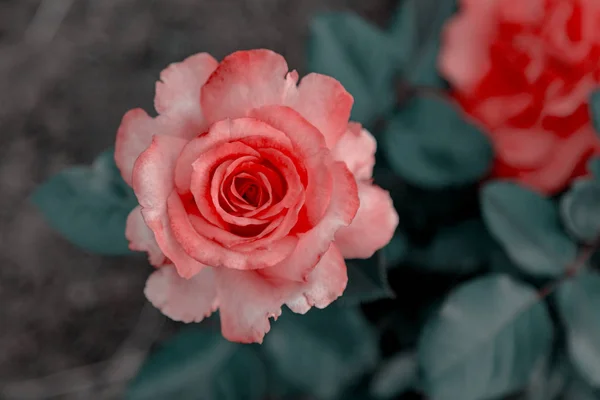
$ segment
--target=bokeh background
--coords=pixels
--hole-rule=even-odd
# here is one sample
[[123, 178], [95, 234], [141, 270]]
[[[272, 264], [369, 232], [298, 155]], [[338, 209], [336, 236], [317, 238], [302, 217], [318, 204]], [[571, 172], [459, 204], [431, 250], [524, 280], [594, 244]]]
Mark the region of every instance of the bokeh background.
[[396, 6], [395, 0], [0, 0], [0, 399], [117, 399], [128, 380], [134, 375], [148, 350], [176, 330], [177, 326], [146, 304], [142, 289], [151, 268], [143, 256], [114, 258], [89, 255], [69, 244], [50, 228], [28, 199], [34, 188], [50, 176], [69, 166], [90, 163], [95, 156], [112, 145], [121, 117], [127, 110], [140, 106], [151, 112], [155, 81], [163, 68], [196, 52], [208, 51], [218, 59], [238, 49], [269, 48], [283, 54], [292, 68], [305, 72], [305, 42], [310, 18], [319, 12], [329, 10], [352, 10], [373, 23], [384, 24]]

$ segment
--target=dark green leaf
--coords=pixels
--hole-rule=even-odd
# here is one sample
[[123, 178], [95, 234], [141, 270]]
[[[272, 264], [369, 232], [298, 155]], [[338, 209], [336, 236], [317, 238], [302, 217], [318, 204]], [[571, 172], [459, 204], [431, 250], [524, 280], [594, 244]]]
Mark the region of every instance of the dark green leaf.
[[593, 157], [588, 160], [587, 167], [588, 171], [593, 175], [596, 181], [600, 181], [600, 157]]
[[157, 351], [149, 356], [136, 377], [131, 383], [125, 396], [126, 400], [162, 400], [166, 399], [191, 400], [261, 400], [266, 397], [266, 371], [253, 346], [232, 343], [224, 339], [219, 332], [211, 332], [196, 326], [188, 326], [167, 342]]
[[[354, 383], [347, 387], [337, 399], [338, 400], [378, 400], [371, 395], [369, 391], [369, 387], [368, 382], [364, 379], [355, 384]], [[298, 400], [314, 400], [314, 398], [305, 398], [303, 399], [295, 399]]]
[[434, 237], [431, 243], [423, 248], [414, 248], [408, 257], [411, 262], [424, 268], [442, 272], [471, 273], [476, 271], [487, 265], [495, 245], [486, 228], [480, 220], [469, 220], [454, 226], [442, 228]]
[[598, 135], [600, 135], [600, 90], [594, 90], [590, 96], [589, 101], [589, 109], [593, 124], [595, 130]]
[[378, 118], [390, 111], [394, 105], [395, 95], [393, 83], [398, 57], [398, 46], [384, 32], [355, 15], [347, 13], [328, 13], [316, 17], [310, 26], [311, 35], [308, 47], [308, 64], [311, 71], [329, 75], [339, 80], [354, 97], [354, 105], [351, 118], [369, 127]]
[[557, 289], [557, 301], [561, 317], [566, 326], [568, 350], [574, 364], [586, 381], [596, 387], [600, 387], [600, 273], [584, 271], [579, 275], [572, 279], [566, 281]]
[[415, 353], [402, 353], [396, 355], [392, 358], [384, 363], [378, 370], [372, 380], [370, 391], [373, 396], [380, 399], [388, 399], [396, 396], [409, 389], [417, 379], [418, 367]]
[[490, 167], [493, 155], [489, 140], [480, 130], [461, 116], [460, 112], [454, 105], [440, 98], [423, 96], [412, 98], [408, 104], [396, 113], [384, 131], [382, 149], [388, 162], [396, 173], [417, 186], [433, 189], [469, 184], [476, 181], [485, 175]]
[[549, 357], [544, 358], [535, 368], [525, 392], [526, 396], [526, 400], [557, 400], [570, 379], [571, 371], [571, 367], [568, 362], [567, 357], [563, 355], [552, 362]]
[[276, 370], [290, 384], [322, 400], [334, 399], [342, 392], [343, 388], [374, 366], [378, 358], [377, 336], [366, 321], [357, 310], [349, 308], [330, 307], [323, 310], [312, 309], [305, 315], [298, 315], [290, 312], [284, 313], [265, 338], [263, 346]]
[[530, 190], [510, 182], [497, 181], [486, 185], [481, 192], [482, 213], [488, 229], [504, 248], [511, 259], [527, 273], [542, 276], [557, 276], [563, 274], [570, 263], [574, 261], [577, 254], [577, 245], [563, 232], [560, 222], [558, 212], [554, 203]]
[[384, 257], [380, 251], [369, 259], [364, 260], [360, 259], [346, 260], [348, 275], [348, 283], [343, 296], [337, 301], [341, 304], [346, 305], [354, 305], [386, 298], [392, 298], [394, 294], [389, 285], [387, 277], [387, 270]]
[[409, 245], [405, 236], [401, 233], [396, 233], [391, 240], [390, 243], [380, 250], [380, 257], [382, 257], [381, 262], [385, 265], [387, 269], [392, 268], [396, 266], [402, 261], [403, 261], [407, 254]]
[[405, 80], [417, 86], [431, 86], [441, 88], [445, 88], [445, 82], [438, 74], [438, 57], [443, 28], [449, 18], [453, 16], [457, 8], [455, 0], [402, 0], [390, 28], [390, 33], [398, 45], [403, 51], [401, 58], [403, 62], [403, 76]]
[[561, 199], [561, 208], [560, 208], [562, 220], [566, 228], [574, 237], [583, 242], [591, 244], [600, 238], [600, 183], [594, 180], [580, 180], [575, 183], [568, 192]]
[[101, 154], [91, 167], [78, 166], [66, 170], [54, 176], [37, 188], [32, 197], [33, 203], [37, 206], [53, 228], [74, 244], [90, 252], [107, 255], [120, 255], [130, 253], [125, 235], [126, 219], [137, 203], [132, 191], [123, 181], [114, 163], [112, 150]]
[[553, 333], [552, 322], [543, 302], [532, 288], [501, 275], [492, 275], [463, 284], [450, 294], [436, 316], [427, 323], [419, 342], [418, 357], [424, 380], [424, 388], [428, 396], [436, 400], [478, 400], [498, 397], [512, 393], [524, 387], [539, 360], [546, 356], [551, 348]]
[[600, 400], [600, 393], [588, 384], [580, 377], [577, 377], [571, 380], [562, 396], [561, 400]]

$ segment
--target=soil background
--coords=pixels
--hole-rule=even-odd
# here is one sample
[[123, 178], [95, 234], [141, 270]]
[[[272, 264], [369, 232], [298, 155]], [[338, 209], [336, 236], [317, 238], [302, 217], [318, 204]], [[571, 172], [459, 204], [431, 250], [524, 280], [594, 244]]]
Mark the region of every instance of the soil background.
[[154, 84], [163, 68], [196, 52], [207, 51], [219, 59], [237, 49], [269, 48], [284, 55], [292, 69], [305, 72], [305, 42], [311, 17], [319, 12], [329, 10], [352, 10], [377, 24], [385, 24], [397, 2], [393, 0], [0, 0], [0, 399], [118, 399], [126, 383], [135, 373], [148, 350], [176, 330], [177, 326], [148, 305], [143, 294], [144, 283], [151, 269], [144, 257], [104, 257], [88, 254], [69, 244], [51, 229], [27, 199], [36, 186], [52, 175], [69, 166], [90, 163], [98, 153], [113, 145], [120, 119], [127, 110], [138, 106], [153, 112]]

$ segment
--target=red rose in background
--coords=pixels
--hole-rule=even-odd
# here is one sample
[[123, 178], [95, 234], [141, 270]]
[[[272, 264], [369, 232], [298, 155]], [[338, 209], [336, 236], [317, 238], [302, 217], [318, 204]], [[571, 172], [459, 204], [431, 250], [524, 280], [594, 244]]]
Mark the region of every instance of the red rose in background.
[[284, 304], [296, 313], [305, 313], [313, 306], [324, 308], [342, 294], [348, 279], [344, 258], [367, 258], [389, 242], [399, 221], [388, 193], [371, 183], [376, 142], [360, 125], [348, 122], [353, 100], [339, 82], [327, 76], [311, 73], [298, 84], [298, 73], [290, 71], [282, 56], [267, 50], [235, 52], [219, 63], [208, 54], [198, 54], [166, 69], [156, 87], [155, 107], [160, 115], [153, 119], [140, 108], [126, 114], [117, 135], [115, 159], [125, 181], [132, 185], [140, 204], [129, 216], [126, 233], [132, 249], [148, 252], [150, 262], [160, 268], [148, 278], [145, 293], [149, 300], [167, 316], [183, 322], [199, 321], [219, 308], [223, 335], [231, 341], [260, 342], [270, 327], [268, 318], [279, 316]]
[[496, 152], [495, 176], [513, 178], [543, 193], [555, 193], [566, 187], [572, 178], [583, 173], [586, 160], [600, 149], [600, 143], [592, 127], [588, 110], [588, 96], [598, 84], [600, 76], [600, 2], [596, 0], [462, 0], [460, 11], [445, 29], [440, 60], [440, 70], [451, 85], [454, 95], [468, 113], [482, 124], [489, 133]]

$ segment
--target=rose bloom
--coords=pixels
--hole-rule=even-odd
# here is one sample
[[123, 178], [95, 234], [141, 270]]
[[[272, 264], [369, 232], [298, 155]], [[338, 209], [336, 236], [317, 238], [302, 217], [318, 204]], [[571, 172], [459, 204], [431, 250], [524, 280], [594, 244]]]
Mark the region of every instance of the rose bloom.
[[348, 279], [344, 258], [367, 258], [389, 242], [399, 221], [388, 193], [371, 183], [376, 144], [374, 138], [358, 124], [348, 122], [353, 100], [337, 80], [318, 74], [309, 74], [298, 84], [298, 72], [289, 72], [284, 57], [267, 50], [233, 52], [220, 63], [204, 52], [164, 69], [156, 86], [155, 107], [159, 115], [153, 118], [140, 109], [131, 110], [124, 117], [117, 135], [115, 159], [125, 181], [132, 185], [140, 205], [129, 215], [126, 234], [133, 250], [148, 251], [150, 263], [159, 268], [148, 278], [145, 293], [150, 302], [173, 320], [196, 323], [219, 308], [223, 335], [231, 341], [260, 343], [270, 328], [269, 317], [279, 317], [283, 303], [296, 313], [305, 313], [313, 306], [323, 309], [343, 293]]
[[462, 0], [459, 12], [445, 29], [440, 59], [440, 69], [452, 86], [454, 94], [466, 111], [487, 129], [496, 151], [495, 176], [514, 178], [526, 185], [544, 193], [555, 193], [565, 188], [573, 178], [584, 173], [586, 160], [600, 150], [600, 143], [592, 126], [588, 109], [588, 97], [597, 85], [600, 77], [600, 1], [594, 0]]

